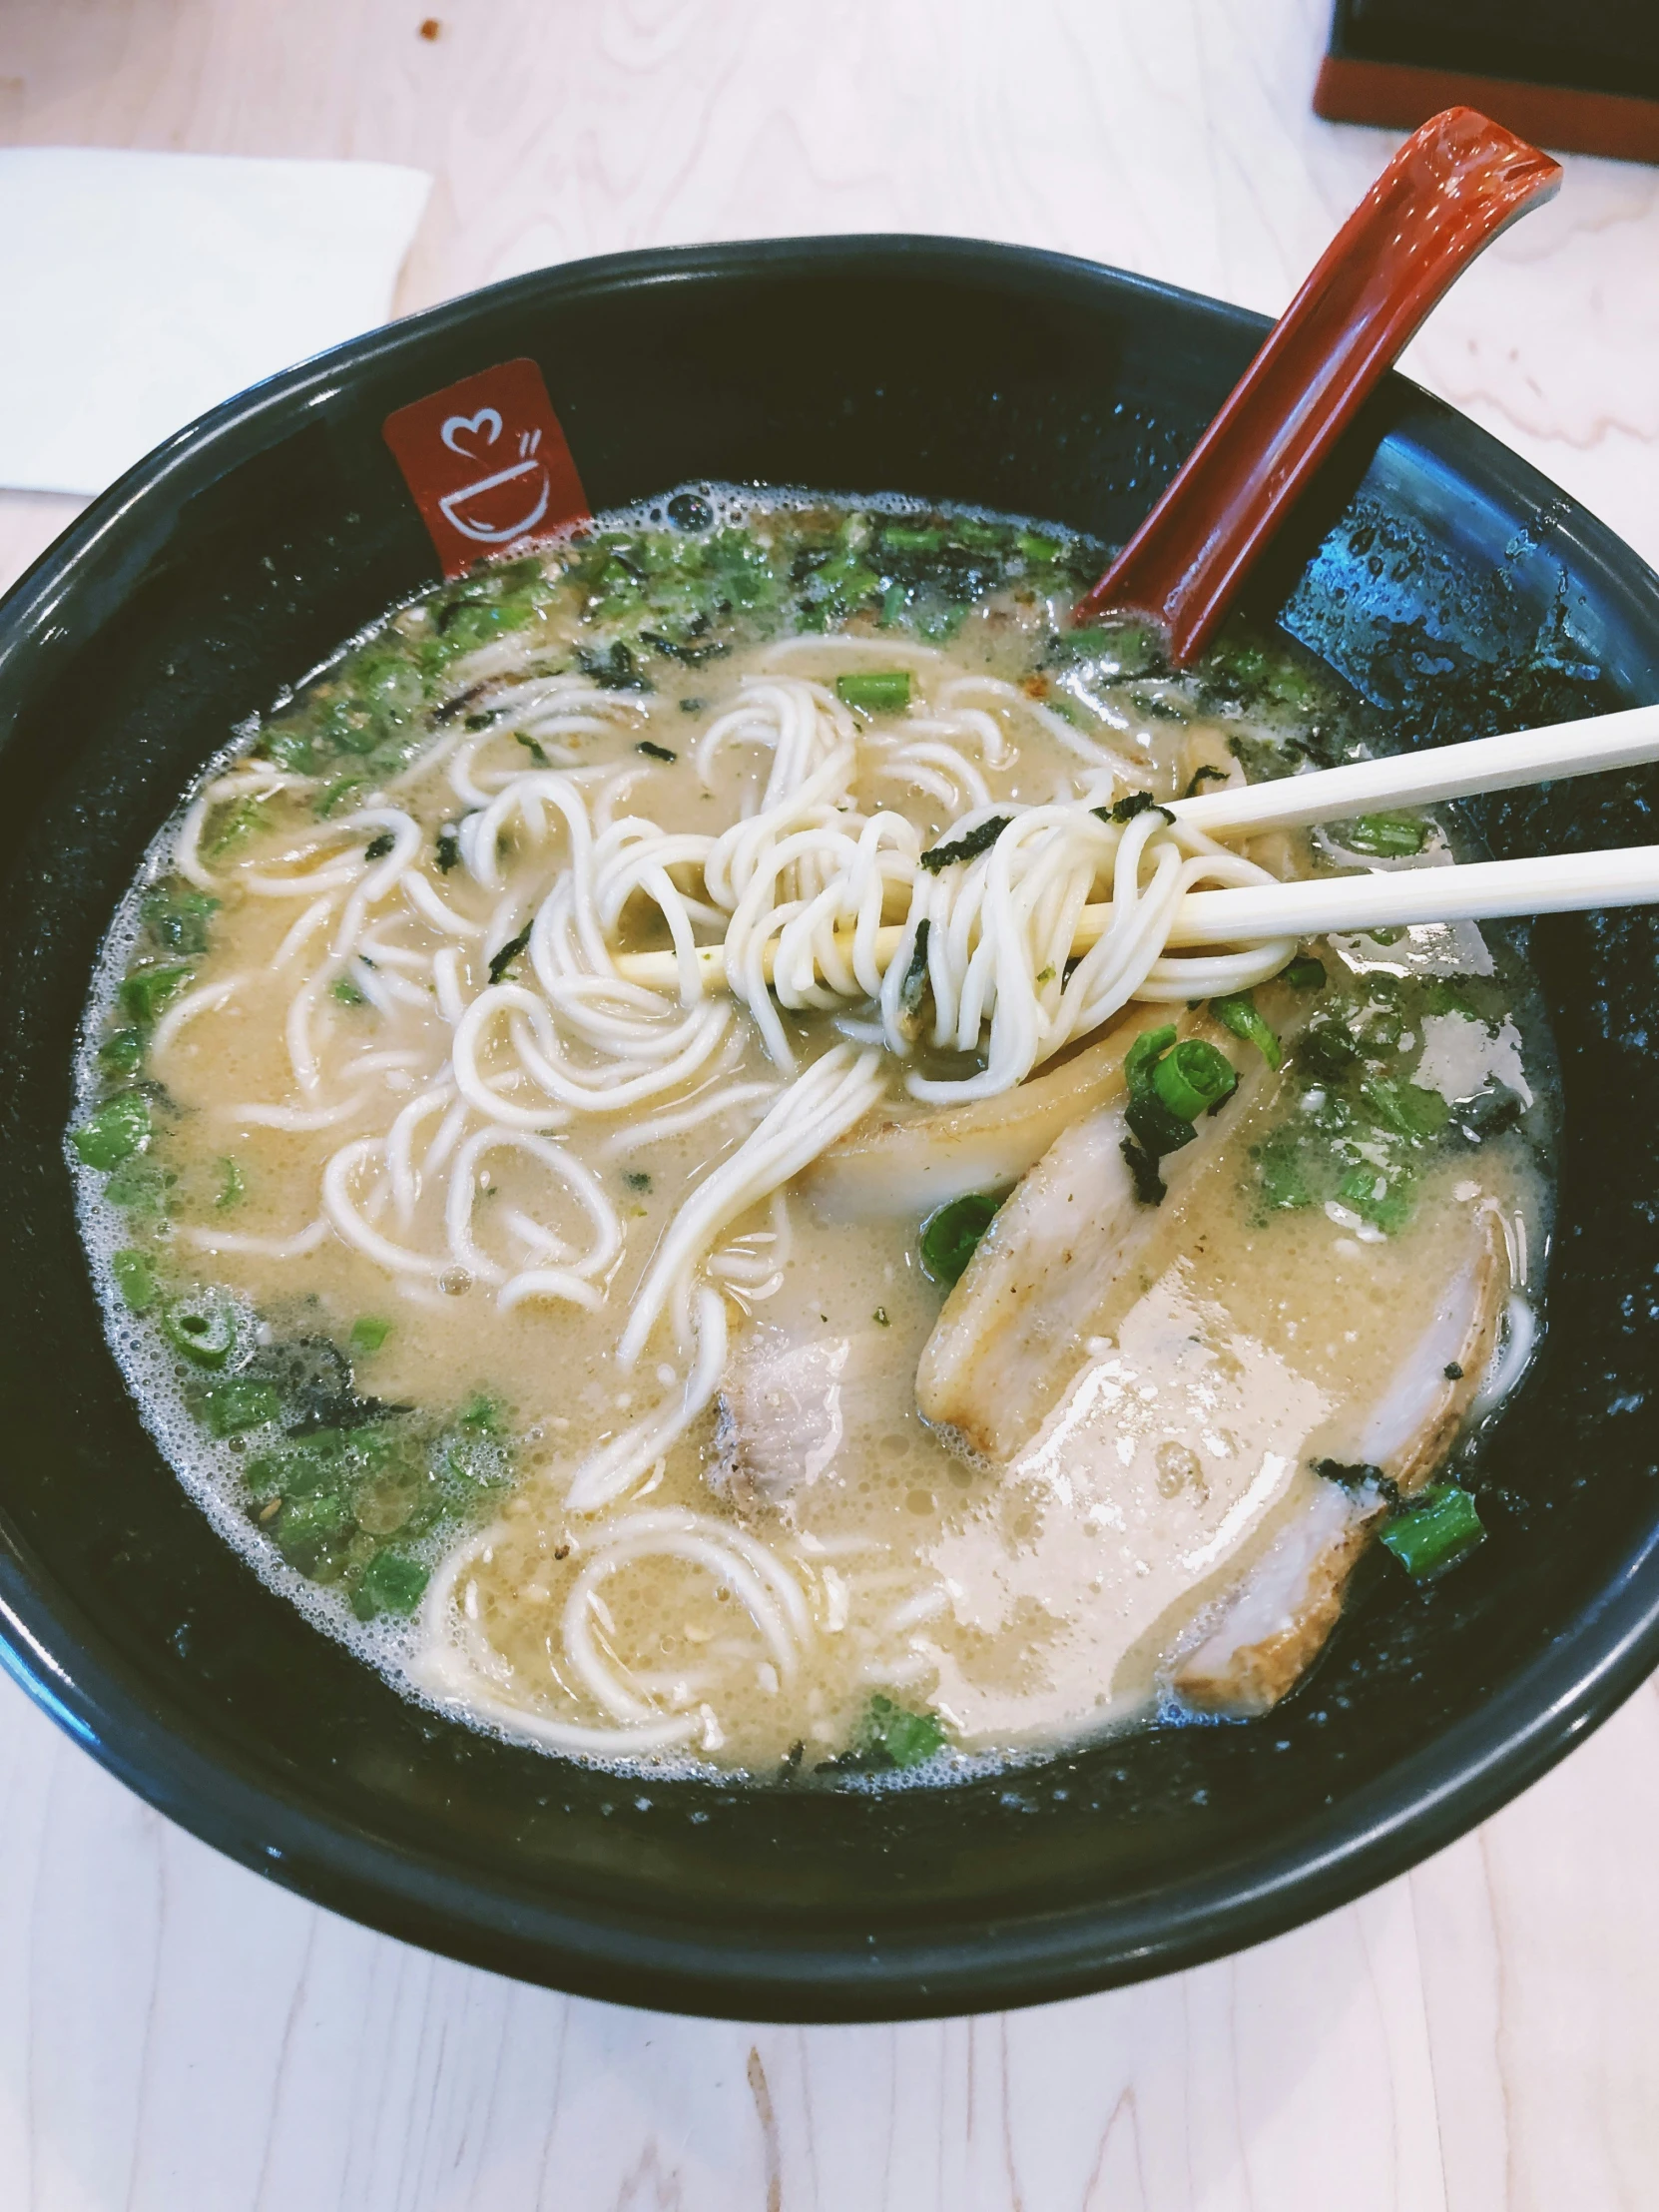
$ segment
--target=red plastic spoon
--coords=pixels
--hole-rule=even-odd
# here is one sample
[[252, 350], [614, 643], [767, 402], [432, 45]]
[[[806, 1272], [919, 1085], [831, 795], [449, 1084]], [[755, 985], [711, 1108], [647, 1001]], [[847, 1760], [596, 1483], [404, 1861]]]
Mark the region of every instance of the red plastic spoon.
[[1150, 617], [1164, 629], [1174, 664], [1186, 665], [1213, 637], [1249, 571], [1355, 412], [1450, 284], [1481, 249], [1528, 209], [1552, 199], [1562, 179], [1559, 164], [1478, 112], [1457, 106], [1434, 117], [1405, 142], [1333, 242], [1178, 474], [1140, 528], [1075, 613], [1081, 625], [1116, 610]]

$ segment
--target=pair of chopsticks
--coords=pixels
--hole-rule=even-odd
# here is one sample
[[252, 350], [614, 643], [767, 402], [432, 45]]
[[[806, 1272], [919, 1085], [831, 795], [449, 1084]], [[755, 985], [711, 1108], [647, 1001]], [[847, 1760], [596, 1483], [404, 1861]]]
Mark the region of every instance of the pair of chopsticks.
[[[1575, 910], [1659, 903], [1659, 844], [1592, 852], [1364, 872], [1235, 889], [1194, 891], [1182, 900], [1168, 941], [1175, 946], [1211, 945]], [[1659, 706], [1648, 707], [1203, 794], [1171, 803], [1170, 812], [1189, 827], [1217, 835], [1346, 821], [1377, 811], [1412, 808], [1659, 761]], [[624, 955], [617, 968], [628, 980], [672, 989], [680, 973], [674, 952]], [[1073, 952], [1084, 952], [1107, 930], [1113, 909], [1106, 901], [1083, 908], [1073, 939]], [[716, 945], [697, 953], [705, 982], [725, 982], [724, 947]], [[883, 964], [897, 953], [904, 929], [890, 925], [876, 937], [876, 956]]]
[[[1309, 879], [1247, 889], [1194, 892], [1182, 903], [1170, 942], [1188, 945], [1512, 916], [1659, 902], [1659, 844]], [[1170, 811], [1192, 827], [1214, 834], [1342, 822], [1381, 810], [1406, 809], [1659, 761], [1659, 705], [1207, 794], [1174, 803]]]

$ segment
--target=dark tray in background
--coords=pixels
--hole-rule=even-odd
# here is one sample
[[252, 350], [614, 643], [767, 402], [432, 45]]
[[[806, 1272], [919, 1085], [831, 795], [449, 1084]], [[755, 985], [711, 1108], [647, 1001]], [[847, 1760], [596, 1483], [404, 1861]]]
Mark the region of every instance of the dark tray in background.
[[1315, 111], [1325, 119], [1413, 128], [1450, 105], [1470, 105], [1533, 142], [1549, 148], [1659, 164], [1659, 0], [1337, 0], [1329, 48], [1314, 95]]

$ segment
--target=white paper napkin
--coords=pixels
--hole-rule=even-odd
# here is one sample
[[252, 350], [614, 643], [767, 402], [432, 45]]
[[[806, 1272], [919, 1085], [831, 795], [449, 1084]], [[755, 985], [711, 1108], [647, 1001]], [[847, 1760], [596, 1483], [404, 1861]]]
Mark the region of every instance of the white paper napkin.
[[378, 164], [72, 149], [8, 149], [0, 158], [0, 486], [33, 491], [97, 493], [168, 435], [210, 407], [269, 374], [383, 322], [431, 185], [424, 172]]

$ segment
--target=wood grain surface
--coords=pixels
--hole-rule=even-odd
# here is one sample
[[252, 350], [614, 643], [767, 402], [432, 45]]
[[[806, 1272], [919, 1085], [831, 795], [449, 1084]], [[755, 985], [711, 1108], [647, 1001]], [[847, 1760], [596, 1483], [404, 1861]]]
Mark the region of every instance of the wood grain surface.
[[[1254, 1952], [1132, 1990], [995, 2019], [804, 2031], [681, 2020], [566, 1999], [429, 1957], [310, 1908], [213, 1855], [130, 1798], [7, 1685], [0, 1685], [0, 2212], [1645, 2212], [1659, 2205], [1659, 1701], [1651, 1684], [1559, 1770], [1477, 1834], [1366, 1902]], [[613, 249], [728, 237], [897, 228], [987, 236], [1074, 251], [1276, 311], [1387, 154], [1389, 135], [1316, 123], [1308, 104], [1328, 11], [1306, 0], [4, 0], [0, 7], [0, 142], [397, 159], [432, 170], [437, 187], [399, 295], [405, 310], [538, 265]], [[1561, 200], [1498, 243], [1438, 311], [1406, 363], [1659, 560], [1659, 174], [1571, 157]], [[0, 494], [0, 582], [18, 573], [76, 510], [70, 501]]]

